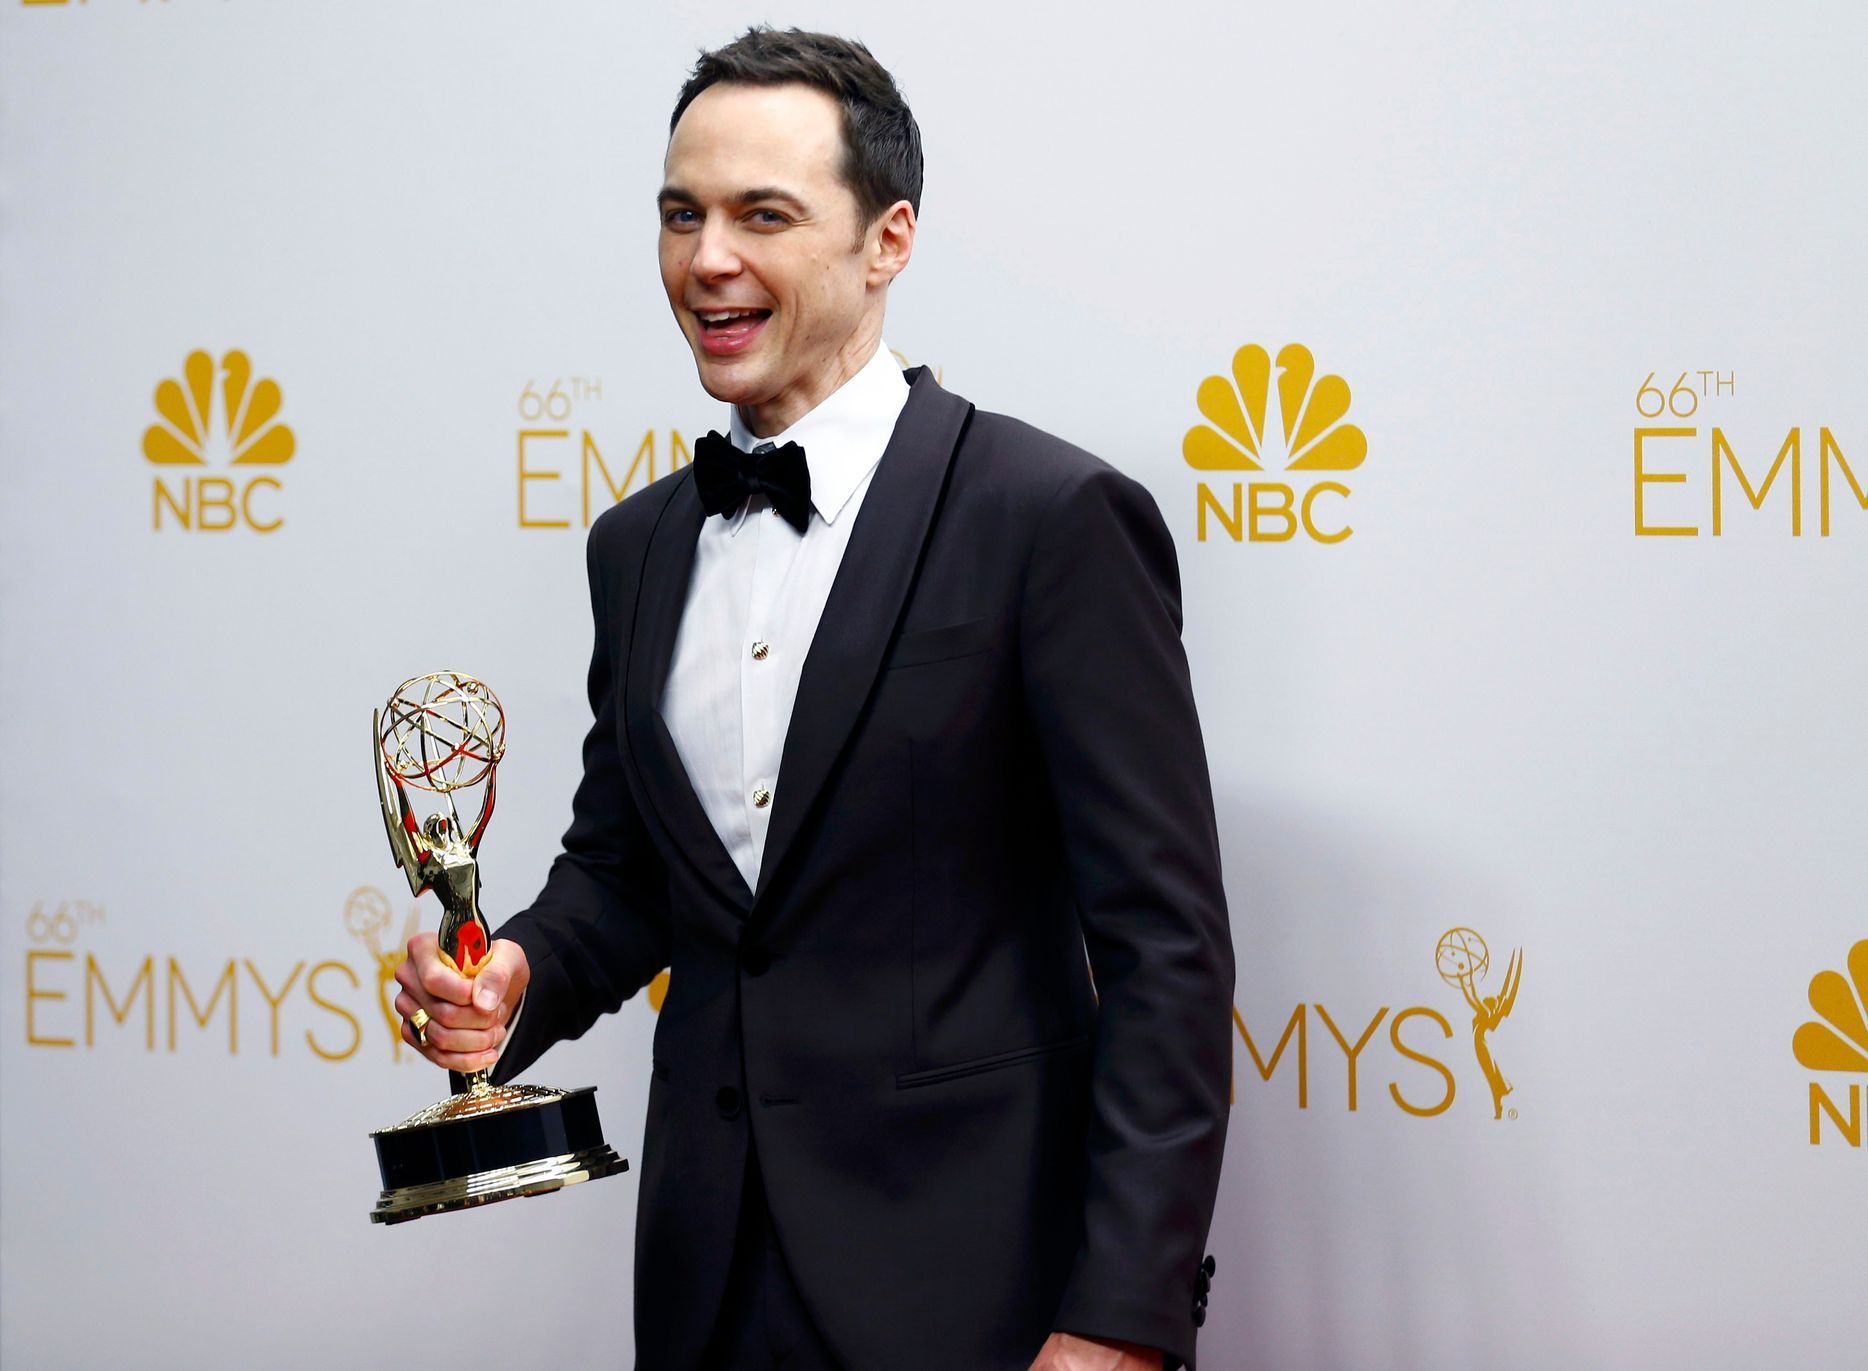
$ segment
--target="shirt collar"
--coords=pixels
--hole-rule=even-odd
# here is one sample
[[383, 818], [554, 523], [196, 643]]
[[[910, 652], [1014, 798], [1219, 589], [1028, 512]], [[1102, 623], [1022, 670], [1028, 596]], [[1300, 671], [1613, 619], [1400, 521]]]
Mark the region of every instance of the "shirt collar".
[[[824, 522], [833, 524], [867, 474], [881, 458], [910, 391], [901, 368], [884, 342], [861, 369], [792, 426], [769, 439], [758, 439], [745, 428], [737, 406], [730, 406], [729, 437], [735, 446], [746, 452], [768, 440], [778, 446], [794, 441], [805, 449], [813, 505]], [[730, 524], [735, 534], [746, 517], [744, 505]]]

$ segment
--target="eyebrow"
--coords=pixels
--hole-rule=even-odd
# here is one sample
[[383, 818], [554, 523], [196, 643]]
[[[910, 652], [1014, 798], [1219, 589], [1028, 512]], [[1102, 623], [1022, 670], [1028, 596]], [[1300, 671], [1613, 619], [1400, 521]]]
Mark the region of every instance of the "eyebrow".
[[[794, 194], [774, 185], [742, 189], [729, 195], [726, 202], [730, 207], [739, 208], [762, 202], [777, 202], [785, 204], [802, 213], [808, 213], [808, 206]], [[658, 207], [664, 209], [672, 203], [694, 205], [699, 203], [699, 197], [685, 188], [675, 185], [665, 185], [658, 193], [656, 199]]]

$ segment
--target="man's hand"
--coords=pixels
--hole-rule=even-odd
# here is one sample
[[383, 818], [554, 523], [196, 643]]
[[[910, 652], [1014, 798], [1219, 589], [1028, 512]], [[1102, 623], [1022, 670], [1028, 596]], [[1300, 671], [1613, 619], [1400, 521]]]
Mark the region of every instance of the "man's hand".
[[[506, 1033], [506, 1026], [529, 981], [529, 965], [524, 950], [515, 942], [498, 938], [491, 943], [487, 958], [473, 978], [466, 977], [442, 961], [435, 932], [423, 931], [410, 939], [406, 956], [394, 974], [402, 989], [395, 1001], [395, 1009], [402, 1017], [402, 1039], [435, 1065], [466, 1074], [492, 1066]], [[419, 1007], [428, 1013], [425, 1048], [409, 1020]]]
[[1043, 1345], [1029, 1371], [1162, 1371], [1165, 1356], [1161, 1350], [1127, 1342], [1113, 1342], [1083, 1337], [1065, 1332], [1053, 1332]]

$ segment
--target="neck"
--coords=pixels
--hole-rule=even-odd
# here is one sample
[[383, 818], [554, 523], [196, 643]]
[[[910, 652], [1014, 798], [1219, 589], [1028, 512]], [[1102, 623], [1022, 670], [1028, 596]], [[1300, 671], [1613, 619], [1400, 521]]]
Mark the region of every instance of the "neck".
[[858, 373], [873, 357], [880, 344], [882, 319], [879, 313], [872, 319], [867, 319], [838, 350], [831, 362], [823, 371], [798, 388], [758, 404], [737, 406], [741, 421], [749, 433], [761, 439], [771, 438], [793, 426]]

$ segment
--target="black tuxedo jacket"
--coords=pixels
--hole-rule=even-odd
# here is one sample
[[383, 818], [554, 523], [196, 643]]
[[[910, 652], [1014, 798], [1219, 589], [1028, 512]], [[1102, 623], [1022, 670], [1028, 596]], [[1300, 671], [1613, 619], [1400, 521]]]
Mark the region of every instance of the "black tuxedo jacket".
[[757, 1151], [781, 1245], [822, 1333], [852, 1371], [1023, 1371], [1053, 1328], [1153, 1345], [1192, 1365], [1200, 1276], [1227, 1125], [1233, 959], [1207, 768], [1182, 644], [1173, 540], [1147, 490], [1098, 459], [1014, 420], [977, 411], [916, 368], [904, 411], [874, 475], [806, 660], [785, 742], [757, 890], [749, 890], [698, 802], [659, 710], [703, 517], [689, 468], [680, 469], [609, 509], [590, 530], [587, 559], [597, 635], [587, 684], [594, 713], [571, 825], [539, 899], [497, 931], [526, 949], [531, 990], [495, 1076], [504, 1081], [672, 968], [655, 1033], [636, 1229], [635, 1330], [641, 1367], [693, 1368], [720, 1308], [750, 1139]]

